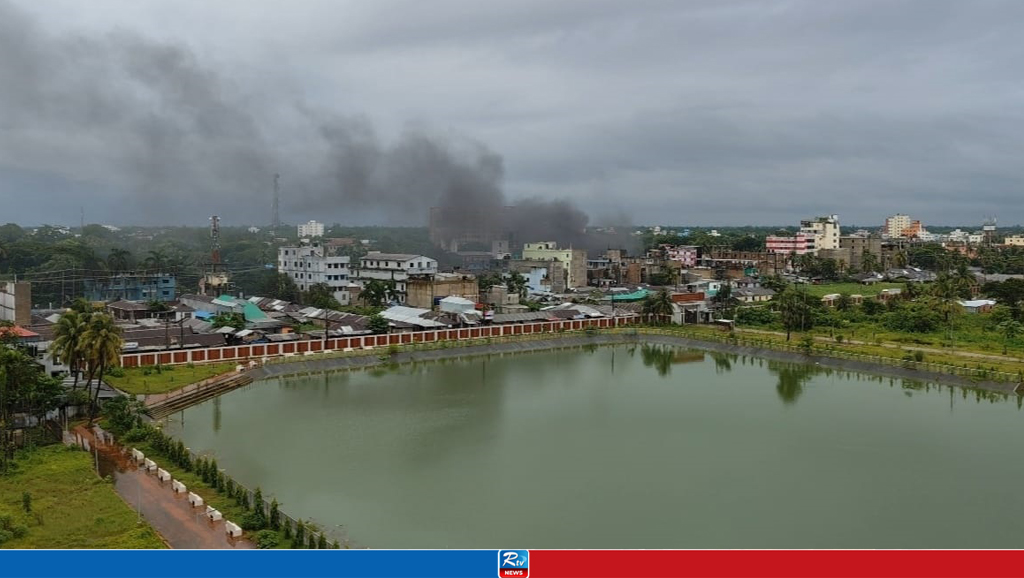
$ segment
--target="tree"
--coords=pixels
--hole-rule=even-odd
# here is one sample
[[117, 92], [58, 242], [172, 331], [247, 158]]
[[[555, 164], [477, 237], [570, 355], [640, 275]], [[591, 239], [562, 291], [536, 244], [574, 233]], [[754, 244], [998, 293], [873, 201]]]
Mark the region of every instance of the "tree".
[[785, 290], [789, 283], [779, 275], [770, 275], [761, 279], [761, 286], [779, 293]]
[[279, 511], [279, 505], [276, 499], [273, 499], [270, 505], [269, 520], [269, 524], [271, 529], [276, 531], [280, 529], [281, 525]]
[[866, 273], [871, 273], [879, 271], [879, 263], [878, 258], [874, 253], [866, 249], [862, 251], [861, 260], [861, 270]]
[[303, 294], [302, 299], [303, 304], [320, 309], [340, 310], [341, 305], [335, 297], [330, 287], [324, 283], [318, 283], [310, 286], [309, 290]]
[[1004, 339], [1004, 344], [1003, 353], [1005, 356], [1008, 352], [1009, 342], [1018, 337], [1024, 329], [1024, 325], [1017, 321], [1012, 319], [1001, 322], [998, 326], [998, 328]]
[[518, 294], [521, 299], [526, 299], [528, 295], [528, 281], [522, 274], [517, 271], [512, 271], [507, 278], [507, 284], [510, 294]]
[[842, 311], [846, 311], [851, 308], [852, 304], [852, 299], [849, 293], [844, 292], [839, 294], [839, 296], [835, 304], [837, 310]]
[[367, 323], [367, 328], [374, 334], [384, 334], [388, 333], [390, 326], [388, 320], [378, 313], [369, 317]]
[[393, 300], [395, 295], [395, 285], [394, 281], [390, 281], [372, 280], [365, 285], [360, 293], [360, 299], [364, 300], [367, 304], [373, 307], [381, 307]]
[[68, 366], [74, 376], [72, 391], [76, 389], [83, 362], [83, 354], [84, 336], [88, 327], [91, 314], [73, 310], [63, 313], [54, 328], [54, 338], [51, 351], [52, 356], [59, 359]]
[[151, 250], [145, 261], [145, 265], [149, 268], [159, 271], [163, 271], [168, 267], [170, 259], [166, 253], [160, 250]]
[[119, 396], [106, 402], [103, 407], [103, 414], [107, 419], [110, 430], [119, 435], [123, 434], [133, 429], [141, 424], [142, 416], [145, 410], [145, 404], [134, 397]]
[[120, 328], [115, 325], [113, 320], [108, 314], [94, 314], [91, 318], [87, 329], [84, 335], [84, 358], [91, 368], [95, 368], [98, 373], [98, 382], [90, 410], [89, 425], [94, 422], [98, 405], [98, 399], [104, 373], [106, 369], [118, 363], [123, 344]]
[[778, 308], [783, 326], [786, 330], [786, 341], [790, 340], [792, 331], [797, 330], [803, 331], [813, 326], [812, 315], [812, 309], [809, 303], [809, 298], [807, 294], [793, 286], [790, 286], [777, 296], [778, 302]]
[[902, 250], [894, 252], [893, 259], [893, 264], [895, 267], [902, 268], [908, 266], [909, 258], [907, 252]]
[[666, 289], [662, 289], [653, 295], [647, 295], [644, 300], [642, 306], [642, 312], [649, 321], [654, 320], [661, 322], [667, 317], [671, 318], [674, 311], [673, 302], [671, 297]]
[[119, 248], [113, 248], [107, 256], [106, 262], [108, 267], [111, 271], [118, 272], [124, 271], [129, 268], [131, 261], [131, 253], [127, 250]]
[[214, 328], [219, 328], [227, 326], [239, 330], [245, 327], [246, 322], [243, 314], [222, 312], [217, 314], [212, 318], [211, 323]]
[[14, 457], [13, 423], [11, 417], [21, 412], [41, 420], [46, 413], [59, 406], [63, 392], [60, 381], [44, 374], [33, 358], [18, 348], [17, 342], [8, 329], [13, 325], [9, 322], [0, 322], [0, 328], [3, 332], [0, 336], [0, 472], [7, 472]]
[[264, 296], [290, 302], [298, 302], [301, 298], [301, 292], [290, 276], [283, 273], [274, 273], [262, 283], [259, 290]]

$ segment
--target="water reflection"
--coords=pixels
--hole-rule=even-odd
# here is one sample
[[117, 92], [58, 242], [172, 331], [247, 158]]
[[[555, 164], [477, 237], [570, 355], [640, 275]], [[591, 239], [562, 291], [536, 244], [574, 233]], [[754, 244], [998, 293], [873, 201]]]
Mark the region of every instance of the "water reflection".
[[213, 399], [213, 431], [216, 433], [220, 431], [221, 427], [221, 421], [222, 417], [221, 410], [221, 396], [218, 396]]
[[671, 365], [686, 363], [702, 363], [705, 359], [705, 352], [698, 350], [679, 348], [667, 346], [644, 344], [640, 350], [643, 366], [655, 368], [659, 376], [663, 377], [671, 373]]
[[814, 376], [825, 371], [814, 366], [768, 360], [768, 370], [778, 378], [776, 389], [781, 400], [787, 405], [795, 403], [802, 393], [804, 384]]

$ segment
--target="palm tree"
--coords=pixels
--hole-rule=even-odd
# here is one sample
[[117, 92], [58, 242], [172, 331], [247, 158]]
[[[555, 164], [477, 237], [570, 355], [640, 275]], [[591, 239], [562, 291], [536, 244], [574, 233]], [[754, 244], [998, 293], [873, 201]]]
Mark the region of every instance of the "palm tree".
[[872, 273], [877, 271], [879, 265], [877, 255], [866, 249], [862, 252], [861, 259], [861, 268], [864, 273]]
[[69, 310], [60, 317], [54, 329], [54, 338], [52, 346], [52, 356], [61, 359], [68, 365], [74, 377], [72, 391], [76, 390], [82, 365], [84, 337], [91, 317], [90, 313], [80, 313], [74, 310]]
[[893, 255], [893, 264], [895, 267], [902, 268], [907, 266], [908, 262], [908, 256], [906, 251], [900, 250]]
[[98, 399], [104, 373], [107, 368], [119, 363], [123, 342], [120, 328], [115, 325], [112, 317], [106, 314], [94, 314], [91, 319], [84, 335], [84, 356], [90, 367], [90, 373], [94, 372], [98, 373], [96, 390], [90, 409], [89, 425], [94, 422], [98, 403]]
[[671, 317], [674, 311], [673, 302], [670, 295], [666, 289], [663, 289], [654, 295], [648, 295], [644, 300], [642, 307], [642, 311], [649, 319], [657, 319], [662, 322], [665, 317]]
[[1010, 319], [1002, 322], [997, 326], [1004, 338], [1004, 346], [1003, 353], [1005, 356], [1008, 352], [1008, 348], [1009, 342], [1019, 336], [1024, 330], [1024, 325], [1017, 321]]
[[782, 322], [786, 330], [786, 340], [789, 341], [791, 337], [791, 332], [796, 329], [804, 330], [811, 313], [806, 294], [793, 286], [789, 286], [782, 293], [778, 295], [778, 308]]
[[167, 266], [169, 258], [168, 258], [167, 254], [160, 250], [151, 250], [148, 257], [144, 260], [147, 267], [161, 272]]
[[125, 249], [115, 248], [110, 251], [107, 257], [107, 266], [111, 271], [120, 272], [128, 269], [131, 258], [131, 252]]

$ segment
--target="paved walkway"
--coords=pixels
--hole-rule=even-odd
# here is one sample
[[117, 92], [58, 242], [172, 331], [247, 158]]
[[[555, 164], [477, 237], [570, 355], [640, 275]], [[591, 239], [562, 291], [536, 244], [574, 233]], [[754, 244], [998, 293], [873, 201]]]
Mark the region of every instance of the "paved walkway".
[[170, 482], [160, 482], [154, 474], [149, 474], [135, 465], [120, 446], [98, 442], [94, 433], [83, 426], [78, 426], [74, 431], [89, 441], [90, 446], [97, 450], [100, 474], [113, 476], [116, 491], [132, 508], [138, 510], [141, 505], [141, 515], [164, 539], [174, 549], [247, 549], [255, 547], [248, 540], [228, 538], [223, 521], [211, 522], [204, 516], [205, 508], [192, 508], [186, 494], [175, 494], [170, 487]]

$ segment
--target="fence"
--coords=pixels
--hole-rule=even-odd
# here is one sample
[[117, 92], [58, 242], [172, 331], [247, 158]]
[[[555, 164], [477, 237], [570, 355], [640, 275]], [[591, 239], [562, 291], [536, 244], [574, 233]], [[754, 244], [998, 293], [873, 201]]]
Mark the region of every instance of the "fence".
[[298, 340], [289, 342], [188, 349], [170, 351], [121, 354], [122, 367], [132, 367], [230, 361], [245, 362], [255, 359], [266, 359], [371, 349], [377, 347], [385, 347], [446, 342], [475, 341], [524, 335], [548, 334], [589, 329], [605, 329], [639, 322], [637, 317], [618, 317], [484, 326], [478, 327], [408, 332], [323, 339]]

